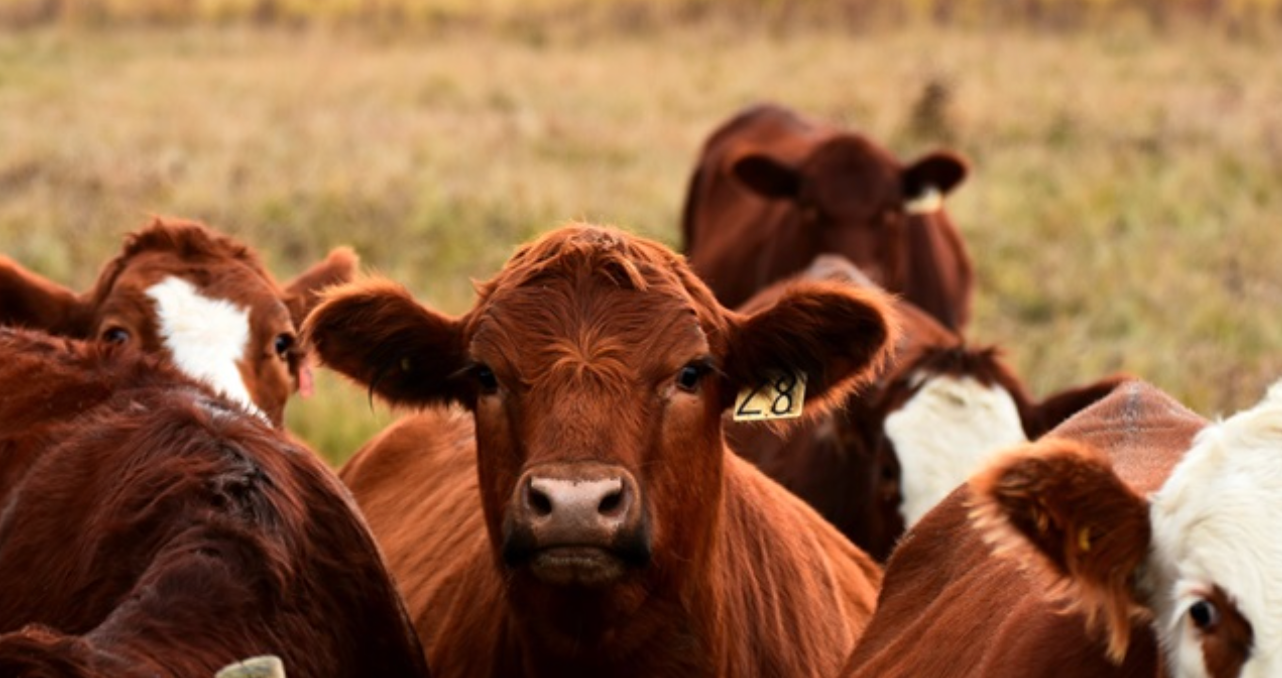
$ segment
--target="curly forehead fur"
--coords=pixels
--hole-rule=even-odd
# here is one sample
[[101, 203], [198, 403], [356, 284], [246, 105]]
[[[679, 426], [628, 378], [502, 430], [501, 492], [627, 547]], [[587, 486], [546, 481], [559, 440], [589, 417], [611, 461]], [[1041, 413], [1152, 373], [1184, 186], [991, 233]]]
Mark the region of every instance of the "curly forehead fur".
[[120, 254], [105, 266], [95, 286], [100, 292], [109, 290], [131, 260], [142, 254], [152, 252], [168, 252], [184, 260], [207, 259], [222, 259], [241, 262], [271, 280], [258, 256], [246, 245], [228, 236], [220, 234], [197, 222], [155, 216], [145, 228], [127, 235]]
[[478, 285], [478, 310], [510, 291], [554, 279], [580, 281], [594, 277], [603, 277], [621, 289], [671, 295], [689, 299], [705, 331], [719, 333], [724, 330], [724, 321], [720, 317], [721, 306], [705, 285], [687, 267], [683, 258], [658, 243], [629, 235], [615, 228], [572, 223], [518, 249], [499, 274], [487, 282]]

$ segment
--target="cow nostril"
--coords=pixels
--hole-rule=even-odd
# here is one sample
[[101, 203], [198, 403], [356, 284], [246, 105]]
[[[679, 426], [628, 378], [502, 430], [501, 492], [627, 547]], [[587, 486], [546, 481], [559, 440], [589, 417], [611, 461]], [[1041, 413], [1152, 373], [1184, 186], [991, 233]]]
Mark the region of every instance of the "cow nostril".
[[610, 516], [618, 512], [622, 504], [623, 496], [623, 490], [621, 486], [620, 489], [612, 491], [603, 497], [598, 506], [598, 512], [603, 515]]
[[532, 486], [528, 488], [528, 505], [537, 516], [549, 516], [553, 511], [553, 506], [550, 498], [543, 492]]

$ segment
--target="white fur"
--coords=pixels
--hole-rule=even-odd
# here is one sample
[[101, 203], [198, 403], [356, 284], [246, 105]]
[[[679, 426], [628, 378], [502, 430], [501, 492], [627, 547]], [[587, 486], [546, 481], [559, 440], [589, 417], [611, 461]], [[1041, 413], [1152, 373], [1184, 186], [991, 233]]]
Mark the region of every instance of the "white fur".
[[914, 379], [923, 382], [918, 392], [899, 410], [887, 416], [884, 431], [894, 446], [901, 468], [902, 515], [906, 526], [911, 526], [954, 489], [968, 479], [984, 460], [1001, 450], [1028, 441], [1014, 401], [1006, 390], [998, 386], [987, 387], [971, 377], [932, 376], [914, 375]]
[[1282, 675], [1282, 389], [1276, 384], [1262, 403], [1203, 430], [1160, 491], [1153, 496], [1150, 511], [1154, 541], [1148, 561], [1147, 586], [1158, 632], [1177, 677], [1190, 678], [1206, 676], [1198, 630], [1189, 620], [1188, 609], [1215, 586], [1223, 589], [1252, 627], [1255, 642], [1240, 675], [1244, 678], [1259, 678]]
[[926, 186], [921, 193], [904, 202], [904, 211], [909, 214], [926, 215], [940, 211], [943, 207], [943, 194], [936, 186]]
[[169, 277], [147, 289], [146, 294], [155, 301], [159, 323], [159, 333], [176, 366], [191, 377], [205, 382], [259, 416], [264, 416], [250, 397], [237, 363], [243, 360], [250, 334], [249, 312], [225, 300], [213, 299], [201, 295], [191, 283], [178, 277]]

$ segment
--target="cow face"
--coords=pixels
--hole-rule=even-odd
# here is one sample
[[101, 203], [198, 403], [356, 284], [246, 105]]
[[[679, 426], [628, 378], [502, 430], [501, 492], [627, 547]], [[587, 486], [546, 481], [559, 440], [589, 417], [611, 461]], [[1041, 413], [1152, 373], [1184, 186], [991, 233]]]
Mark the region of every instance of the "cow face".
[[[731, 173], [749, 190], [766, 199], [786, 201], [793, 206], [796, 233], [792, 237], [812, 243], [815, 251], [841, 253], [883, 287], [903, 293], [951, 327], [960, 326], [960, 308], [947, 290], [963, 281], [941, 279], [962, 272], [934, 271], [936, 258], [960, 259], [966, 257], [955, 231], [943, 209], [943, 198], [966, 177], [966, 165], [957, 155], [941, 152], [930, 154], [905, 167], [885, 151], [862, 136], [841, 133], [814, 147], [807, 156], [799, 159], [763, 151], [748, 152], [732, 162]], [[964, 275], [969, 276], [969, 261], [955, 263], [965, 268]]]
[[1282, 590], [1282, 542], [1275, 533], [1282, 520], [1282, 388], [1275, 386], [1261, 404], [1202, 431], [1159, 491], [1146, 501], [1114, 474], [1102, 452], [1079, 444], [1051, 439], [1002, 461], [973, 481], [978, 497], [976, 512], [992, 540], [1015, 552], [1037, 557], [1065, 581], [1066, 597], [1092, 620], [1103, 619], [1113, 657], [1125, 655], [1131, 615], [1149, 617], [1166, 653], [1169, 673], [1182, 678], [1272, 677], [1282, 670], [1282, 619], [1276, 593]]
[[249, 249], [196, 223], [157, 219], [147, 228], [129, 236], [122, 253], [105, 267], [93, 289], [79, 296], [8, 261], [0, 261], [0, 297], [5, 302], [0, 322], [33, 327], [66, 336], [133, 346], [145, 352], [163, 355], [182, 370], [280, 426], [288, 397], [295, 388], [310, 388], [304, 349], [297, 339], [297, 327], [315, 302], [320, 288], [351, 279], [357, 260], [350, 250], [340, 249], [283, 288], [279, 286]]
[[480, 287], [477, 307], [459, 319], [446, 318], [414, 303], [402, 289], [378, 280], [348, 287], [329, 297], [308, 320], [307, 332], [326, 364], [359, 380], [390, 401], [407, 404], [460, 403], [474, 412], [481, 496], [494, 553], [510, 580], [509, 597], [521, 610], [546, 610], [551, 600], [570, 596], [587, 610], [608, 609], [613, 624], [629, 617], [656, 587], [675, 587], [683, 574], [706, 563], [718, 522], [725, 456], [720, 417], [740, 389], [771, 375], [799, 374], [805, 381], [807, 411], [825, 408], [882, 356], [889, 337], [881, 295], [824, 283], [793, 288], [769, 308], [748, 317], [724, 310], [678, 257], [659, 245], [611, 229], [574, 225], [555, 232], [520, 250], [494, 279]]

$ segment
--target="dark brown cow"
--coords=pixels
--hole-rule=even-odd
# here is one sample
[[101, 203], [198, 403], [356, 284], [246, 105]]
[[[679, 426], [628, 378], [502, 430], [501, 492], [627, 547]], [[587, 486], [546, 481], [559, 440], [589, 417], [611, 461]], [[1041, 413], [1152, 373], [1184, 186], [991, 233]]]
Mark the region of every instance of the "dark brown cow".
[[[1184, 567], [1190, 554], [1150, 557], [1149, 512], [1140, 498], [1156, 491], [1174, 497], [1178, 463], [1191, 464], [1194, 453], [1185, 453], [1207, 422], [1148, 384], [1129, 381], [1040, 440], [1009, 453], [948, 497], [909, 531], [889, 561], [876, 615], [842, 675], [846, 678], [916, 678], [922, 676], [1009, 678], [1036, 676], [1084, 677], [1163, 676], [1154, 629], [1170, 628], [1174, 650], [1197, 652], [1197, 642], [1179, 639], [1190, 630], [1187, 622], [1172, 624], [1179, 615], [1195, 616], [1196, 596], [1211, 596], [1212, 584], [1242, 583], [1231, 577], [1202, 582], [1206, 587], [1182, 587], [1192, 582], [1168, 580], [1170, 566]], [[1157, 599], [1181, 598], [1174, 615], [1162, 610], [1154, 627], [1128, 598], [1133, 586], [1153, 587]], [[1232, 504], [1228, 492], [1214, 492], [1184, 497], [1201, 508]], [[1214, 626], [1237, 632], [1233, 609], [1218, 598]], [[1237, 540], [1262, 534], [1247, 531], [1221, 542], [1211, 538], [1201, 544], [1213, 558]], [[1036, 548], [1052, 566], [1024, 571], [1018, 561], [1031, 557]], [[1170, 676], [1238, 675], [1172, 666]], [[1159, 537], [1179, 543], [1198, 539], [1196, 530], [1182, 535], [1173, 531]], [[1275, 585], [1282, 563], [1271, 554], [1272, 569], [1260, 569]], [[1274, 519], [1280, 508], [1275, 485], [1268, 503]], [[985, 536], [1001, 545], [1010, 557], [995, 556]], [[1195, 563], [1185, 574], [1195, 579], [1208, 572]], [[1224, 589], [1238, 595], [1264, 595], [1259, 589]], [[1277, 442], [1272, 443], [1270, 470], [1277, 471]], [[1153, 536], [1161, 532], [1154, 509]], [[1256, 543], [1241, 543], [1233, 551], [1252, 548]], [[988, 527], [976, 530], [972, 515]], [[1243, 475], [1244, 489], [1256, 484]], [[1277, 522], [1269, 526], [1271, 545]], [[1278, 442], [1277, 427], [1267, 434]]]
[[[893, 306], [902, 332], [892, 360], [873, 383], [849, 397], [841, 409], [786, 430], [732, 422], [726, 432], [732, 448], [810, 504], [857, 545], [879, 560], [884, 560], [903, 531], [974, 472], [984, 459], [1010, 446], [1035, 439], [1065, 419], [1104, 396], [1127, 377], [1115, 375], [1084, 386], [1066, 389], [1040, 401], [1033, 398], [1015, 372], [1003, 361], [997, 348], [972, 346], [902, 297]], [[796, 280], [827, 280], [862, 286], [870, 284], [855, 266], [837, 255], [822, 255], [803, 274], [768, 287], [739, 309], [745, 313], [767, 305]]]
[[[725, 311], [679, 257], [660, 245], [611, 229], [573, 224], [520, 249], [496, 277], [480, 287], [477, 305], [461, 318], [446, 317], [416, 304], [402, 288], [378, 280], [335, 291], [309, 318], [307, 330], [323, 361], [391, 402], [435, 408], [401, 421], [365, 447], [342, 471], [388, 556], [436, 672], [444, 676], [831, 676], [859, 636], [879, 582], [879, 568], [809, 508], [724, 447], [720, 417], [742, 388], [798, 371], [805, 380], [805, 408], [813, 414], [838, 400], [882, 357], [892, 337], [880, 293], [821, 283], [796, 286], [769, 308], [751, 316]], [[440, 408], [453, 402], [471, 411]]]
[[283, 658], [292, 677], [427, 676], [420, 645], [375, 544], [345, 489], [320, 460], [279, 431], [153, 357], [115, 346], [77, 342], [31, 331], [0, 328], [0, 569], [0, 676], [75, 678], [207, 678], [232, 661], [269, 652]]
[[94, 287], [80, 295], [39, 276], [0, 255], [0, 325], [25, 326], [68, 337], [134, 345], [147, 352], [162, 354], [187, 374], [209, 384], [280, 426], [288, 396], [296, 389], [311, 389], [305, 349], [298, 343], [296, 331], [323, 287], [350, 280], [357, 264], [354, 252], [342, 247], [282, 288], [248, 247], [194, 222], [156, 218], [149, 226], [127, 237], [121, 252], [104, 267]]
[[818, 254], [827, 252], [845, 255], [882, 287], [900, 294], [953, 330], [963, 328], [969, 319], [973, 282], [972, 265], [959, 233], [942, 207], [942, 198], [967, 175], [966, 164], [955, 154], [935, 151], [906, 166], [867, 137], [803, 117], [781, 106], [766, 104], [747, 108], [717, 129], [705, 144], [689, 186], [683, 216], [684, 249], [695, 271], [706, 281], [722, 303], [735, 307], [769, 284], [803, 269]]

